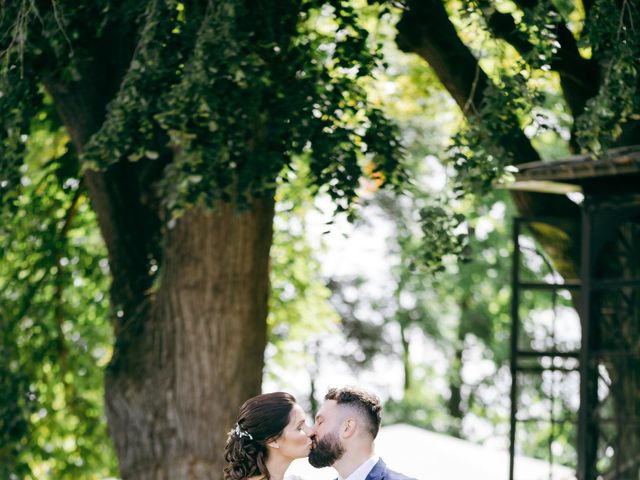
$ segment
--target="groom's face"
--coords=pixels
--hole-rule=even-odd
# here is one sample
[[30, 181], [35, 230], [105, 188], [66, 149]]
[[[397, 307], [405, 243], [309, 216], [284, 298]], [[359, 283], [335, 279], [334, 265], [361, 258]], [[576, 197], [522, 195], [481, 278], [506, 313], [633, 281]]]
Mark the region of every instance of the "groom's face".
[[313, 445], [308, 459], [310, 464], [315, 467], [319, 468], [333, 465], [336, 461], [340, 459], [344, 453], [344, 449], [339, 434], [341, 425], [344, 419], [339, 405], [333, 400], [327, 400], [320, 409], [316, 415], [312, 438]]

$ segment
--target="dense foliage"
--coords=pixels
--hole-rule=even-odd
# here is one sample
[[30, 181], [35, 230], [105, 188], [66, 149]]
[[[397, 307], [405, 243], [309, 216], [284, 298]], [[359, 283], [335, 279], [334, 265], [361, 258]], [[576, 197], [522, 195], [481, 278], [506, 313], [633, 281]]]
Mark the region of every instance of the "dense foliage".
[[[121, 300], [142, 302], [156, 286], [162, 266], [162, 236], [188, 208], [214, 208], [218, 200], [234, 201], [247, 209], [254, 198], [274, 196], [278, 184], [306, 175], [306, 189], [327, 191], [339, 211], [350, 210], [362, 175], [397, 184], [402, 177], [395, 126], [368, 100], [364, 82], [381, 63], [376, 44], [371, 42], [355, 6], [346, 1], [297, 1], [270, 3], [250, 1], [199, 2], [167, 0], [78, 2], [59, 0], [51, 2], [1, 2], [0, 7], [0, 89], [0, 241], [3, 259], [0, 268], [2, 318], [0, 352], [2, 358], [1, 453], [2, 476], [71, 478], [113, 475], [116, 467], [103, 420], [101, 382], [114, 340], [110, 320], [125, 321]], [[129, 225], [140, 236], [136, 251], [124, 255], [99, 239], [95, 183], [87, 184], [103, 173], [114, 174], [102, 194], [118, 196], [126, 205], [119, 218], [130, 212], [141, 215]], [[293, 237], [276, 238], [275, 294], [295, 283], [301, 264], [288, 266], [277, 250]], [[311, 286], [310, 303], [326, 296], [321, 286]], [[274, 320], [284, 324], [288, 321], [274, 300]], [[136, 262], [110, 263], [113, 259], [130, 257]]]
[[[439, 175], [421, 167], [429, 156], [441, 158], [450, 189], [404, 188], [406, 197], [373, 200], [397, 229], [388, 256], [398, 258], [387, 297], [368, 296], [366, 281], [350, 279], [346, 287], [360, 289], [355, 306], [334, 283], [334, 302], [343, 319], [343, 334], [361, 343], [341, 357], [359, 368], [369, 366], [376, 355], [400, 357], [406, 366], [404, 397], [389, 403], [389, 417], [479, 439], [484, 436], [472, 430], [480, 418], [505, 435], [507, 295], [507, 243], [505, 194], [492, 192], [513, 164], [581, 151], [601, 155], [611, 146], [638, 143], [640, 35], [637, 0], [445, 1], [360, 2], [307, 0], [282, 2], [145, 0], [80, 2], [57, 0], [0, 3], [0, 123], [0, 478], [93, 478], [116, 474], [115, 458], [108, 442], [102, 410], [102, 376], [113, 341], [109, 318], [118, 311], [108, 306], [109, 268], [83, 175], [124, 164], [139, 165], [143, 174], [134, 181], [165, 226], [194, 205], [213, 207], [220, 198], [247, 204], [251, 198], [272, 195], [279, 187], [272, 276], [270, 375], [284, 377], [290, 364], [303, 359], [312, 379], [318, 373], [317, 350], [336, 319], [303, 232], [310, 191], [325, 190], [341, 211], [352, 208], [362, 175], [398, 183], [408, 179], [398, 165], [397, 131], [381, 109], [397, 119], [413, 162], [408, 172], [417, 185]], [[64, 132], [61, 117], [52, 102], [52, 85], [91, 90], [100, 121]], [[435, 31], [449, 21], [452, 34], [473, 60], [467, 91], [447, 82], [447, 70], [465, 63], [455, 50], [442, 49], [428, 34], [415, 34], [416, 24]], [[422, 336], [448, 363], [444, 373], [411, 357], [411, 341]], [[381, 29], [391, 64], [391, 75], [371, 84], [381, 61], [381, 50], [367, 30]], [[547, 453], [549, 432], [533, 424], [524, 449], [541, 457]], [[562, 459], [573, 463], [573, 432], [552, 425]], [[527, 385], [531, 405], [548, 407], [548, 378]], [[436, 51], [442, 57], [410, 60], [388, 46], [396, 32], [389, 25], [398, 21], [400, 47], [424, 57]], [[152, 279], [163, 261], [151, 247], [145, 267]], [[485, 374], [473, 378], [465, 373], [465, 363], [492, 364]], [[548, 312], [555, 309], [555, 300], [526, 299]], [[570, 395], [550, 407], [572, 414]], [[439, 374], [446, 381], [440, 392], [428, 387]], [[386, 101], [370, 102], [391, 85]], [[492, 224], [487, 236], [477, 232], [482, 222]], [[475, 262], [456, 264], [450, 252]], [[523, 342], [532, 342], [537, 338], [532, 326]], [[458, 102], [458, 111], [438, 80]], [[152, 239], [157, 249], [160, 226]]]
[[102, 382], [103, 370], [109, 359], [113, 337], [109, 321], [108, 290], [108, 266], [106, 254], [86, 192], [79, 178], [78, 165], [73, 152], [68, 149], [68, 138], [64, 131], [55, 128], [49, 119], [53, 112], [44, 108], [37, 116], [38, 125], [26, 143], [26, 154], [20, 173], [21, 193], [11, 202], [7, 202], [0, 231], [0, 309], [1, 313], [2, 399], [0, 403], [0, 433], [2, 437], [0, 453], [0, 477], [5, 478], [72, 478], [96, 476], [104, 477], [115, 473], [115, 458], [108, 438], [104, 419]]
[[[369, 173], [393, 177], [398, 163], [393, 128], [379, 111], [368, 103], [359, 79], [370, 74], [378, 59], [353, 6], [346, 2], [280, 2], [269, 6], [260, 2], [211, 2], [204, 4], [166, 0], [121, 3], [93, 2], [85, 6], [59, 0], [40, 10], [26, 3], [3, 4], [2, 29], [8, 33], [3, 50], [2, 105], [7, 112], [4, 131], [4, 194], [18, 185], [16, 172], [22, 160], [21, 147], [34, 111], [41, 107], [46, 97], [38, 85], [47, 75], [78, 80], [88, 62], [96, 61], [94, 45], [109, 39], [115, 24], [122, 24], [122, 41], [135, 41], [135, 50], [102, 125], [82, 151], [82, 168], [101, 168], [125, 158], [132, 163], [143, 159], [157, 160], [166, 167], [161, 194], [170, 211], [179, 212], [195, 202], [211, 206], [220, 198], [259, 196], [274, 190], [276, 180], [295, 154], [310, 153], [312, 183], [325, 186], [341, 209], [347, 209], [354, 195], [362, 169], [358, 159], [365, 155], [374, 166]], [[274, 22], [255, 22], [258, 18], [278, 19]], [[171, 151], [175, 157], [169, 164], [165, 163]]]

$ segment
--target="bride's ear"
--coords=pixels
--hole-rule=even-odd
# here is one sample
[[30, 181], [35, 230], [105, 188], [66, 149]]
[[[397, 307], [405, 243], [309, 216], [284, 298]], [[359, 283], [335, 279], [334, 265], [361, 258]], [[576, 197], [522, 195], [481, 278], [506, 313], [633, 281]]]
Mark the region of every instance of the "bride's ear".
[[272, 448], [278, 449], [279, 447], [278, 443], [275, 439], [274, 441], [268, 442], [267, 445], [268, 446]]

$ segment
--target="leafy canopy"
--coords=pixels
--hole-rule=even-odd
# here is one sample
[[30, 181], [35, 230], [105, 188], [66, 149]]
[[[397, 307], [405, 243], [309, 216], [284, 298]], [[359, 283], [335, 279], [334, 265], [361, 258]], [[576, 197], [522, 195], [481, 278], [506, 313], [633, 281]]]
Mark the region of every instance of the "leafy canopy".
[[[4, 4], [1, 27], [10, 34], [4, 46], [1, 109], [7, 112], [2, 142], [5, 146], [2, 195], [17, 185], [15, 172], [21, 161], [20, 139], [29, 132], [29, 120], [45, 98], [38, 84], [46, 76], [71, 82], [91, 81], [87, 70], [100, 54], [99, 62], [129, 62], [108, 108], [104, 122], [83, 149], [81, 160], [85, 168], [102, 168], [125, 159], [133, 163], [144, 158], [160, 162], [165, 169], [161, 180], [161, 203], [176, 215], [195, 203], [211, 207], [219, 200], [245, 200], [273, 193], [277, 180], [295, 155], [309, 154], [311, 183], [326, 188], [341, 210], [346, 210], [356, 194], [363, 161], [372, 165], [367, 172], [389, 180], [398, 176], [398, 145], [394, 128], [379, 109], [369, 103], [361, 80], [372, 74], [379, 57], [359, 21], [356, 9], [350, 2], [306, 0], [278, 2], [231, 1], [199, 3], [164, 0], [125, 2], [96, 1], [83, 6], [72, 1], [59, 0], [38, 10], [25, 3]], [[130, 60], [103, 49], [116, 28], [123, 37], [133, 36], [135, 49]]]

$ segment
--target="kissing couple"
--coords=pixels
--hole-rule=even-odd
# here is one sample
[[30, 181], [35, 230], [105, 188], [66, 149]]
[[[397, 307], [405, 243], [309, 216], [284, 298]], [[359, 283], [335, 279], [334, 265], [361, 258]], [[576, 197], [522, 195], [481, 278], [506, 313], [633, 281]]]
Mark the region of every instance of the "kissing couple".
[[415, 480], [387, 468], [374, 449], [374, 441], [380, 428], [382, 407], [377, 396], [355, 387], [346, 387], [339, 389], [330, 389], [326, 395], [325, 400], [318, 412], [313, 426], [307, 425], [305, 412], [292, 395], [284, 392], [267, 393], [249, 399], [242, 405], [236, 425], [229, 433], [225, 449], [226, 466], [224, 470], [224, 480], [283, 480], [286, 470], [294, 459], [307, 457], [310, 464], [317, 468], [332, 466], [338, 471], [338, 480]]

